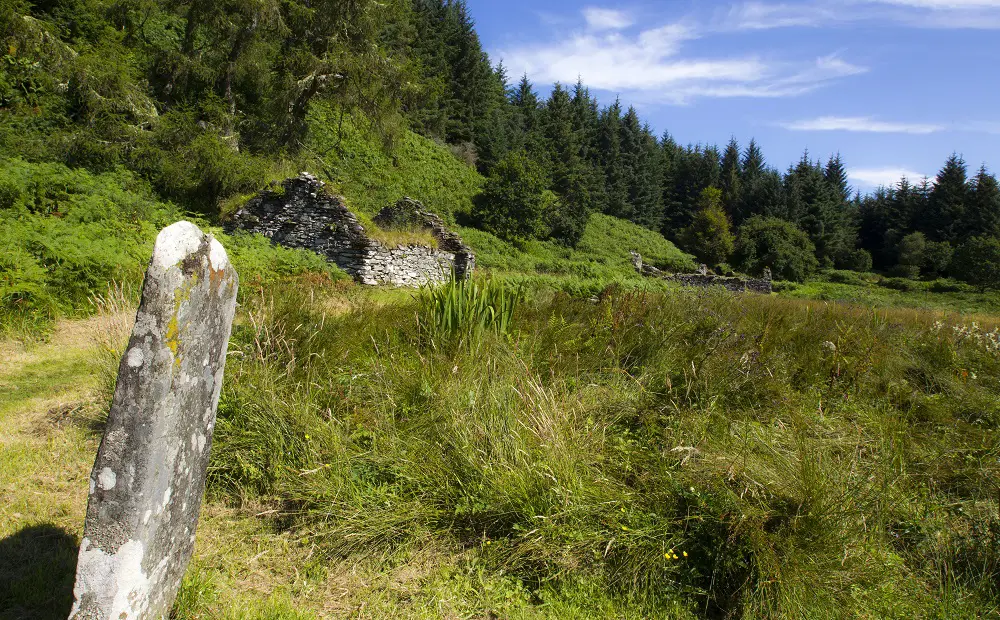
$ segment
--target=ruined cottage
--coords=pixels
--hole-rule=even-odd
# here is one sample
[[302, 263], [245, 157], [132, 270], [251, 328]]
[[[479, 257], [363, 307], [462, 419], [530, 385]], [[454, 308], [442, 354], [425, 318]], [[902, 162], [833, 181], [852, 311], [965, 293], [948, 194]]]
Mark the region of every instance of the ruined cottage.
[[227, 233], [241, 230], [264, 235], [274, 243], [291, 248], [304, 248], [317, 252], [343, 269], [360, 283], [371, 285], [417, 286], [430, 282], [446, 281], [454, 275], [458, 280], [470, 277], [475, 267], [475, 254], [437, 215], [428, 211], [416, 200], [405, 198], [381, 211], [373, 220], [383, 230], [427, 231], [437, 246], [414, 244], [388, 244], [371, 235], [347, 207], [343, 198], [327, 192], [324, 182], [305, 172], [259, 193], [235, 213], [225, 227]]

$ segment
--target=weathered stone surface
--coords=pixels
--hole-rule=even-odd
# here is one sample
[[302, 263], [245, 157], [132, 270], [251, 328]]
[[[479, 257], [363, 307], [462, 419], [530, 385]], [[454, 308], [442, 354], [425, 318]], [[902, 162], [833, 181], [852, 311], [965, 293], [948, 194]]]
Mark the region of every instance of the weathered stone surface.
[[285, 180], [282, 184], [260, 193], [239, 210], [225, 226], [228, 232], [239, 230], [262, 234], [275, 243], [288, 247], [309, 249], [322, 255], [339, 266], [361, 283], [372, 285], [418, 286], [433, 281], [445, 281], [453, 274], [460, 279], [470, 277], [475, 267], [475, 253], [453, 232], [448, 230], [441, 218], [425, 209], [419, 202], [406, 198], [383, 210], [375, 218], [376, 223], [387, 228], [415, 228], [429, 230], [438, 242], [438, 248], [413, 245], [390, 247], [369, 236], [356, 217], [347, 208], [343, 199], [326, 191], [324, 183], [309, 173], [301, 173], [298, 177]]
[[119, 368], [117, 384], [105, 431], [90, 480], [90, 492], [84, 535], [80, 548], [71, 619], [125, 620], [167, 617], [193, 549], [217, 407], [236, 300], [238, 277], [220, 243], [188, 222], [179, 222], [159, 232], [146, 276], [135, 326]]
[[631, 250], [630, 255], [634, 267], [641, 275], [674, 281], [686, 286], [700, 287], [721, 286], [733, 292], [752, 292], [764, 294], [770, 294], [773, 290], [772, 282], [770, 278], [770, 270], [766, 269], [764, 279], [719, 276], [709, 274], [706, 265], [701, 265], [697, 274], [672, 274], [666, 273], [650, 265], [643, 263], [641, 255]]

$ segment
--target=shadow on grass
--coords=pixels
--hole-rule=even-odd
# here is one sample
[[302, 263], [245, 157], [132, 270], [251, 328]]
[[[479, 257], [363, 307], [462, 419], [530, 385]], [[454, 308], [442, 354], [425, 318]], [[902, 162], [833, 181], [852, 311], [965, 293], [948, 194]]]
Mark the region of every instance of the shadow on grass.
[[0, 620], [56, 620], [63, 620], [68, 616], [73, 600], [72, 592], [75, 574], [78, 546], [78, 541], [64, 530], [49, 523], [27, 527], [5, 538], [0, 541]]

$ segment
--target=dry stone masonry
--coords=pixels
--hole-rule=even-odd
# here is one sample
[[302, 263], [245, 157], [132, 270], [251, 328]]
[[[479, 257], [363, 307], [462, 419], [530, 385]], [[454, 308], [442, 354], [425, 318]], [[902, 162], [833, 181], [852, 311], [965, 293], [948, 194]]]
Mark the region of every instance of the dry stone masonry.
[[633, 265], [640, 274], [676, 282], [686, 286], [702, 287], [721, 286], [732, 292], [752, 292], [766, 294], [770, 294], [773, 288], [769, 269], [765, 271], [765, 278], [761, 279], [750, 278], [718, 276], [709, 274], [706, 266], [702, 265], [698, 273], [690, 274], [674, 274], [666, 273], [651, 265], [643, 263], [641, 255], [633, 251], [631, 255]]
[[415, 245], [389, 246], [368, 234], [355, 215], [348, 210], [343, 198], [327, 193], [324, 182], [304, 172], [260, 193], [239, 210], [226, 225], [227, 233], [239, 230], [262, 234], [275, 243], [287, 247], [309, 249], [322, 255], [339, 266], [361, 283], [371, 285], [418, 286], [428, 282], [448, 280], [453, 272], [458, 279], [468, 278], [476, 266], [474, 254], [458, 235], [448, 229], [440, 217], [425, 210], [419, 202], [406, 198], [380, 212], [374, 219], [379, 226], [388, 229], [427, 230], [437, 241], [438, 248]]
[[90, 481], [90, 491], [85, 527], [79, 554], [71, 620], [126, 620], [167, 617], [193, 549], [234, 310], [239, 279], [220, 243], [188, 222], [177, 222], [159, 233], [146, 275], [135, 326], [120, 366], [113, 401]]

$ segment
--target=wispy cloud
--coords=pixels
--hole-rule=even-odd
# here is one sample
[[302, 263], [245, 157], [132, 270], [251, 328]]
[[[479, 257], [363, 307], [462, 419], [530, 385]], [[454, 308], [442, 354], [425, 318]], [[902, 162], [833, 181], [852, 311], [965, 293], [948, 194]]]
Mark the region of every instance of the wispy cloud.
[[501, 51], [499, 55], [514, 74], [526, 73], [539, 82], [573, 82], [580, 76], [593, 88], [615, 92], [627, 92], [672, 103], [686, 103], [698, 97], [786, 97], [810, 92], [840, 78], [865, 72], [867, 68], [853, 64], [833, 54], [809, 60], [787, 60], [764, 58], [755, 53], [736, 54], [720, 57], [696, 57], [683, 54], [685, 43], [713, 34], [710, 29], [689, 20], [643, 29], [611, 28], [612, 19], [599, 20], [586, 16], [588, 29], [551, 42], [532, 44]]
[[717, 29], [725, 31], [742, 31], [797, 27], [826, 27], [865, 22], [884, 23], [889, 22], [913, 27], [947, 29], [1000, 29], [1000, 0], [855, 0], [813, 1], [798, 3], [771, 3], [752, 0], [734, 4], [728, 9], [716, 13], [713, 23]]
[[957, 132], [982, 133], [1000, 135], [1000, 122], [982, 121], [969, 121], [948, 124], [940, 123], [916, 123], [878, 120], [872, 117], [854, 116], [822, 116], [816, 118], [774, 123], [776, 126], [793, 131], [811, 131], [816, 132], [833, 131], [877, 133], [889, 133], [923, 135], [948, 131]]
[[841, 21], [847, 18], [848, 14], [830, 5], [818, 4], [770, 4], [762, 2], [751, 1], [732, 5], [729, 9], [717, 12], [714, 21], [715, 27], [721, 30], [763, 30], [794, 27], [818, 27]]
[[879, 187], [892, 187], [904, 177], [913, 182], [918, 182], [928, 175], [899, 167], [884, 167], [880, 168], [856, 168], [848, 169], [847, 173], [849, 180], [858, 186], [868, 189]]
[[868, 0], [874, 3], [913, 7], [917, 8], [940, 9], [969, 9], [1000, 8], [1000, 0]]
[[838, 131], [880, 133], [898, 133], [924, 135], [943, 131], [947, 128], [942, 125], [918, 123], [911, 123], [880, 121], [871, 117], [855, 117], [823, 116], [818, 118], [779, 123], [779, 126], [789, 130], [798, 131]]
[[583, 10], [583, 15], [590, 29], [595, 31], [616, 30], [626, 29], [634, 24], [634, 20], [628, 13], [618, 10], [594, 7], [588, 7]]

